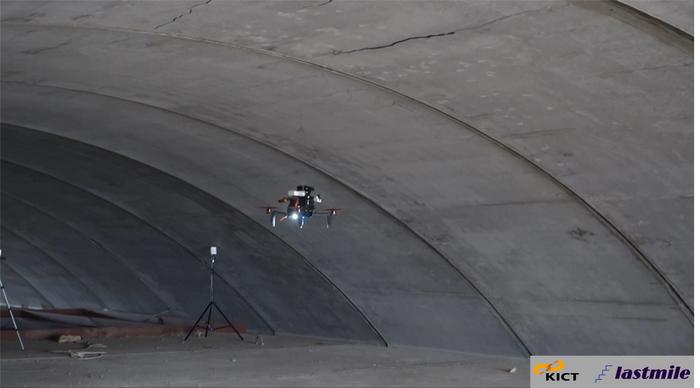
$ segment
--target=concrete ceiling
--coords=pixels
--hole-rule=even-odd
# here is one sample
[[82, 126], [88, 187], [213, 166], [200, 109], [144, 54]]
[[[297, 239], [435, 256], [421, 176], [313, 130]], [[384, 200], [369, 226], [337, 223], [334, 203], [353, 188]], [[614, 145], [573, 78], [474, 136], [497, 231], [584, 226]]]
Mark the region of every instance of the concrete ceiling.
[[[206, 300], [208, 274], [202, 261], [210, 244], [221, 246], [220, 293], [229, 314], [256, 330], [517, 356], [533, 354], [692, 354], [693, 285], [692, 268], [692, 42], [610, 2], [539, 2], [213, 2], [2, 2], [2, 235], [5, 276], [16, 304], [43, 308], [80, 307], [154, 314], [166, 310], [195, 317]], [[329, 231], [319, 222], [304, 229], [270, 228], [261, 209], [298, 184], [313, 184], [329, 205], [345, 209]]]

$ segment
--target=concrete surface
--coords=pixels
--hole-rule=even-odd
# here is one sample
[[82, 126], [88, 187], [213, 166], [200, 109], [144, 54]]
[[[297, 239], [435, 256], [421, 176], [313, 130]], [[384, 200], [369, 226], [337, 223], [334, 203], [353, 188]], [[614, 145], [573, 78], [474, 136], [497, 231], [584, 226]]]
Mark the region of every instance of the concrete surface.
[[638, 10], [652, 17], [662, 21], [692, 36], [694, 35], [693, 12], [693, 0], [615, 0], [621, 3], [625, 4]]
[[[218, 246], [221, 256], [216, 268], [219, 275], [216, 293], [227, 316], [255, 330], [266, 332], [276, 331], [381, 341], [364, 319], [339, 291], [320, 275], [298, 254], [253, 221], [198, 190], [156, 170], [102, 150], [40, 132], [5, 126], [2, 130], [3, 178], [3, 232], [8, 258], [4, 263], [34, 286], [51, 303], [40, 306], [46, 308], [71, 308], [84, 299], [85, 307], [141, 313], [170, 312], [196, 318], [208, 302], [209, 285], [207, 240]], [[41, 254], [26, 253], [14, 245], [23, 244], [40, 249]], [[169, 226], [173, 213], [178, 215], [178, 221]], [[114, 168], [121, 174], [104, 175]]]
[[[68, 385], [78, 387], [138, 386], [142, 387], [273, 386], [351, 386], [474, 387], [525, 387], [529, 385], [529, 361], [524, 358], [490, 357], [454, 352], [401, 347], [391, 348], [289, 337], [263, 337], [264, 346], [238, 342], [233, 336], [217, 335], [207, 338], [193, 338], [183, 345], [177, 337], [166, 337], [158, 339], [136, 338], [117, 341], [111, 340], [92, 341], [108, 346], [102, 350], [108, 353], [101, 358], [93, 360], [72, 359], [64, 354], [50, 353], [55, 350], [84, 349], [84, 344], [57, 344], [44, 341], [28, 342], [28, 352], [22, 353], [6, 344], [2, 350], [0, 383], [4, 386], [23, 387], [58, 387]], [[507, 373], [513, 367], [517, 368], [516, 373]]]
[[[267, 219], [258, 205], [274, 204], [281, 187], [292, 186], [299, 175], [324, 187], [324, 194], [351, 210], [330, 230], [317, 227], [303, 232], [286, 228], [288, 241], [331, 276], [391, 342], [482, 351], [489, 353], [521, 354], [520, 350], [477, 294], [445, 261], [393, 220], [359, 197], [321, 174], [309, 171], [297, 161], [225, 131], [133, 103], [91, 96], [73, 95], [69, 108], [55, 104], [56, 112], [45, 116], [61, 120], [61, 112], [72, 112], [67, 119], [72, 122], [70, 129], [90, 132], [94, 122], [112, 121], [126, 138], [124, 128], [131, 128], [134, 139], [127, 142], [146, 146], [146, 153], [157, 159], [167, 157], [167, 152], [149, 152], [150, 145], [175, 144], [195, 147], [183, 152], [191, 158], [171, 158], [165, 162], [172, 165], [206, 162], [207, 166], [179, 167], [180, 172], [190, 170], [201, 176], [225, 174], [227, 178], [212, 179], [223, 192], [220, 197], [246, 211], [253, 220], [266, 225]], [[264, 316], [269, 316], [268, 308], [283, 309], [277, 319], [267, 320], [275, 331], [334, 336], [329, 325], [332, 312], [317, 309], [326, 306], [333, 310], [337, 308], [317, 299], [328, 292], [313, 291], [297, 299], [302, 306], [290, 305], [290, 300], [260, 302], [258, 298], [288, 298], [265, 278], [267, 272], [291, 278], [282, 266], [290, 259], [275, 258], [291, 248], [277, 247], [247, 251], [250, 258], [244, 261], [240, 246], [230, 246], [231, 228], [238, 234], [249, 233], [236, 222], [227, 222], [222, 234], [212, 226], [216, 211], [194, 219], [180, 197], [172, 198], [182, 184], [165, 184], [154, 179], [144, 180], [151, 172], [131, 173], [136, 167], [119, 168], [119, 177], [105, 176], [104, 171], [125, 162], [74, 142], [36, 133], [29, 135], [6, 127], [3, 131], [3, 158], [82, 188], [92, 187], [99, 196], [121, 207], [193, 252], [207, 252], [208, 240], [220, 246], [222, 256], [219, 271], [245, 294]], [[151, 271], [160, 271], [159, 281], [164, 289], [181, 288], [182, 293], [196, 287], [204, 294], [208, 285], [206, 280], [177, 281], [192, 274], [192, 269], [157, 265]], [[41, 202], [77, 223], [81, 206], [80, 195], [65, 196], [76, 200], [69, 204], [50, 199]], [[92, 239], [116, 250], [122, 249], [116, 240], [130, 235], [124, 231], [118, 234], [95, 233]], [[127, 254], [135, 261], [150, 262], [150, 256], [139, 256], [140, 244]], [[144, 193], [151, 193], [160, 203], [136, 200]], [[197, 309], [206, 297], [190, 297]], [[288, 326], [294, 317], [309, 325]], [[290, 293], [302, 291], [288, 279]], [[269, 263], [266, 270], [256, 269], [262, 260]], [[38, 146], [39, 141], [59, 143], [55, 146]], [[80, 112], [71, 109], [84, 104], [85, 109]], [[150, 142], [142, 138], [149, 133], [154, 137]], [[306, 310], [318, 316], [304, 318]], [[260, 241], [254, 237], [247, 237], [246, 242]], [[317, 324], [323, 324], [327, 329], [319, 331]], [[105, 108], [112, 112], [110, 119], [105, 114]], [[22, 111], [8, 107], [8, 113]], [[164, 133], [174, 136], [164, 140]], [[35, 194], [32, 201], [42, 201]], [[89, 233], [93, 228], [81, 227]], [[159, 192], [170, 185], [168, 192]], [[53, 126], [62, 127], [57, 121]]]
[[[514, 357], [529, 353], [608, 354], [692, 354], [692, 43], [608, 2], [521, 1], [475, 2], [211, 2], [2, 2], [2, 121], [14, 125], [17, 138], [38, 131], [52, 134], [49, 144], [82, 143], [88, 150], [97, 147], [177, 180], [179, 190], [187, 186], [221, 202], [216, 209], [246, 216], [249, 255], [275, 236], [297, 254], [299, 278], [312, 277], [326, 292], [336, 290], [333, 307], [295, 296], [303, 309], [285, 307], [286, 271], [279, 276], [279, 288], [268, 290], [260, 279], [275, 271], [275, 260], [255, 273], [255, 259], [225, 274], [263, 318], [280, 313], [270, 326], [275, 330], [354, 338], [374, 341]], [[187, 213], [151, 207], [168, 196], [147, 179], [136, 186], [125, 170], [50, 146], [23, 148], [6, 141], [3, 128], [3, 164], [25, 192], [33, 183], [21, 177], [26, 168], [99, 196], [165, 232], [179, 244], [199, 253], [219, 228], [208, 225], [210, 213], [188, 228]], [[258, 206], [270, 204], [292, 185], [312, 182], [331, 205], [347, 209], [332, 230], [269, 229]], [[35, 303], [54, 286], [25, 281], [17, 298], [22, 303]], [[334, 324], [324, 321], [326, 308], [339, 314]]]

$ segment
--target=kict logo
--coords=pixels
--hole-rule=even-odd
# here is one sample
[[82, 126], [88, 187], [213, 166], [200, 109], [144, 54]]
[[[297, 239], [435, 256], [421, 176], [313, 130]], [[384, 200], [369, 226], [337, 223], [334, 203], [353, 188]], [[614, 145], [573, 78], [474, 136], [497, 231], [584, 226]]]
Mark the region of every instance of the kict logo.
[[550, 363], [544, 363], [538, 364], [533, 367], [533, 373], [536, 375], [544, 375], [547, 382], [575, 382], [579, 374], [578, 372], [559, 372], [564, 370], [566, 366], [564, 360], [557, 360]]

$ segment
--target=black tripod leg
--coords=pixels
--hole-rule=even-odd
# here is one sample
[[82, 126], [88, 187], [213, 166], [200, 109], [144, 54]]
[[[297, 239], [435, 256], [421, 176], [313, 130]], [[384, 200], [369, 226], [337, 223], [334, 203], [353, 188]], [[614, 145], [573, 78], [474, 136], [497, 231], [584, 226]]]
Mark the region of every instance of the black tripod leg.
[[197, 320], [191, 328], [186, 336], [183, 341], [183, 342], [187, 340], [190, 336], [194, 330], [196, 328], [206, 312], [210, 309], [211, 305], [211, 303], [205, 307], [205, 308]]
[[244, 341], [244, 339], [241, 334], [230, 321], [218, 306], [216, 303], [213, 303], [214, 306], [221, 315], [226, 321], [228, 324], [234, 331], [237, 334], [241, 341]]
[[205, 337], [209, 336], [208, 335], [208, 333], [211, 327], [211, 320], [212, 310], [214, 310], [210, 307], [213, 305], [215, 306], [216, 305], [212, 302], [210, 302], [208, 306], [209, 310], [206, 328], [205, 331]]

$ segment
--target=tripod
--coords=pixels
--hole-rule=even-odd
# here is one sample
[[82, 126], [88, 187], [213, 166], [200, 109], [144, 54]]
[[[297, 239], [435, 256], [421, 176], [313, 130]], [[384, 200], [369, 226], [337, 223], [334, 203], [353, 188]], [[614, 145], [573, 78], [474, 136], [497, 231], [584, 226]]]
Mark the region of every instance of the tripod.
[[[207, 337], [209, 331], [213, 331], [227, 327], [231, 327], [241, 340], [242, 342], [244, 339], [240, 333], [217, 305], [214, 300], [214, 267], [216, 255], [216, 247], [211, 247], [211, 254], [210, 277], [210, 300], [204, 310], [189, 331], [183, 341], [186, 341], [197, 327], [205, 328], [205, 337]], [[212, 327], [211, 322], [212, 312], [215, 308], [226, 321], [228, 325], [216, 328]], [[206, 326], [198, 326], [205, 314], [207, 314], [207, 319]]]
[[[7, 306], [11, 319], [13, 325], [17, 335], [18, 340], [23, 351], [25, 350], [15, 319], [11, 309], [11, 307], [6, 294], [4, 285], [0, 277], [0, 289], [2, 293], [5, 303]], [[1, 256], [1, 249], [0, 251], [0, 260], [4, 260], [4, 257]]]

